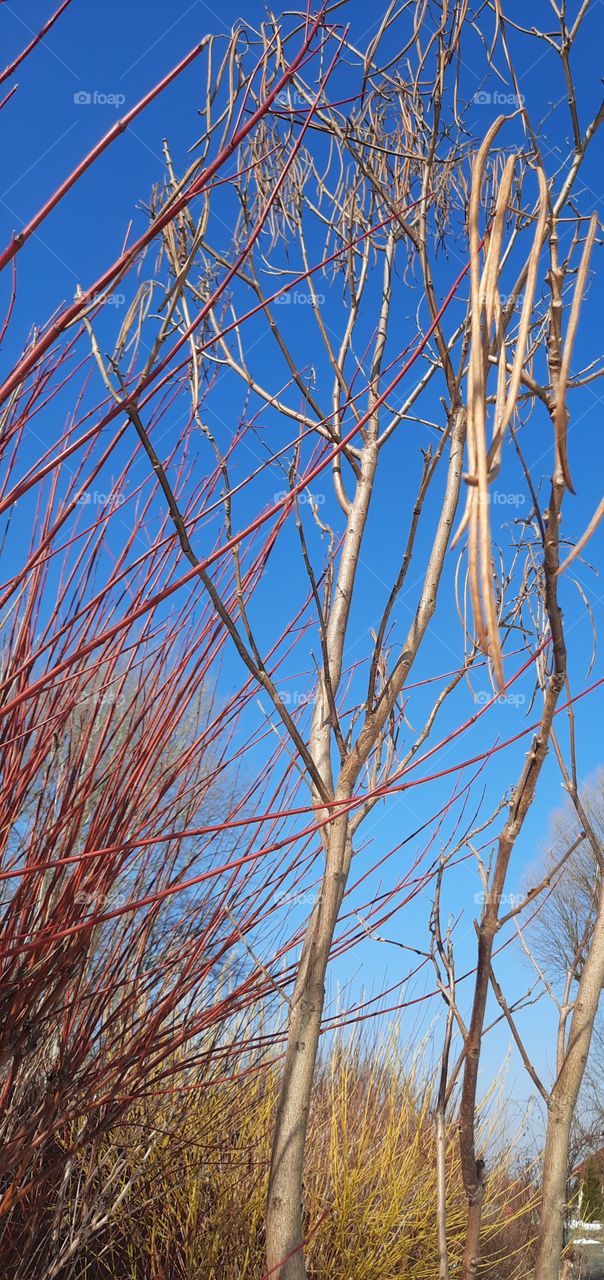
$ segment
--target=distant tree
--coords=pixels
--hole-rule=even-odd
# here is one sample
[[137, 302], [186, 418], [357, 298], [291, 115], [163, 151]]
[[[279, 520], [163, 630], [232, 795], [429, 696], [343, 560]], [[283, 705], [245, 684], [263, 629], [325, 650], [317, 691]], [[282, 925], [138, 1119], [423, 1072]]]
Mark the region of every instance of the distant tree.
[[[548, 891], [527, 933], [531, 950], [560, 1003], [563, 1019], [567, 1017], [583, 973], [586, 958], [592, 948], [602, 889], [602, 850], [604, 846], [604, 771], [598, 770], [579, 790], [580, 805], [592, 832], [592, 839], [580, 839], [583, 828], [581, 818], [571, 800], [554, 813], [546, 848], [537, 871], [536, 879], [549, 881]], [[604, 1120], [602, 1052], [604, 1045], [604, 1003], [600, 997], [595, 1017], [589, 1055], [581, 1088], [580, 1104], [575, 1111], [569, 1163], [575, 1166], [600, 1144]], [[572, 849], [571, 855], [560, 865], [566, 850]]]
[[581, 1189], [580, 1205], [581, 1217], [584, 1222], [601, 1222], [604, 1218], [604, 1202], [600, 1178], [594, 1161], [590, 1159], [587, 1163]]
[[[586, 840], [579, 844], [562, 868], [556, 869], [564, 851], [572, 846], [582, 831], [582, 824], [574, 806], [569, 802], [553, 815], [550, 834], [537, 878], [552, 877], [550, 890], [530, 929], [531, 947], [553, 982], [563, 985], [569, 972], [573, 983], [579, 980], [591, 941], [597, 915], [597, 907], [602, 875], [599, 852]], [[599, 844], [604, 847], [604, 772], [600, 769], [580, 789], [580, 799]]]

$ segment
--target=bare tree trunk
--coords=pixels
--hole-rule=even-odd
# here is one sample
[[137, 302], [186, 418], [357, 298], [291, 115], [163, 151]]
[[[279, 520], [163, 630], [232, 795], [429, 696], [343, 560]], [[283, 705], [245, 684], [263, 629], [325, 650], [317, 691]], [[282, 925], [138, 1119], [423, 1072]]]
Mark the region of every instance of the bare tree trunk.
[[600, 892], [598, 919], [594, 930], [593, 939], [584, 967], [573, 1012], [568, 1043], [563, 1064], [552, 1090], [549, 1103], [542, 1188], [542, 1204], [535, 1280], [559, 1280], [564, 1224], [570, 1133], [571, 1125], [587, 1060], [595, 1018], [604, 981], [604, 888]]
[[447, 932], [446, 945], [443, 940], [440, 925], [440, 896], [444, 865], [443, 861], [437, 883], [431, 925], [437, 950], [447, 978], [447, 987], [442, 983], [437, 968], [437, 976], [441, 992], [448, 1005], [435, 1116], [436, 1172], [436, 1208], [438, 1263], [438, 1280], [449, 1280], [446, 1193], [446, 1156], [447, 1152], [446, 1111], [450, 1092], [449, 1077], [449, 1061], [456, 1010], [455, 997], [455, 975], [453, 949], [450, 931]]
[[[291, 1005], [286, 1054], [273, 1139], [267, 1210], [267, 1255], [269, 1274], [273, 1280], [304, 1280], [306, 1274], [303, 1252], [301, 1205], [304, 1148], [324, 998], [324, 984], [330, 949], [352, 858], [351, 822], [347, 813], [333, 819], [325, 829], [325, 868], [321, 893], [309, 923]], [[411, 667], [434, 612], [449, 537], [459, 497], [466, 417], [460, 410], [454, 417], [446, 490], [419, 601], [403, 652], [376, 709], [367, 718], [342, 767], [334, 802], [345, 803], [354, 790], [359, 773], [379, 735]], [[342, 665], [342, 652], [356, 569], [370, 498], [376, 458], [370, 444], [366, 446], [363, 472], [351, 510], [327, 636], [331, 693], [336, 692]], [[330, 717], [324, 669], [317, 697], [311, 736], [311, 750], [317, 769], [331, 784], [330, 743]]]
[[437, 1185], [436, 1189], [437, 1201], [437, 1240], [439, 1265], [438, 1280], [449, 1280], [447, 1233], [446, 1216], [446, 1127], [444, 1106], [439, 1102], [435, 1120], [436, 1136], [436, 1167]]
[[306, 1135], [324, 1000], [324, 983], [331, 945], [350, 863], [351, 845], [348, 836], [348, 815], [334, 821], [331, 832], [323, 890], [307, 933], [292, 1000], [287, 1048], [273, 1138], [267, 1209], [267, 1260], [271, 1280], [304, 1280], [306, 1274], [303, 1247], [301, 1192]]
[[480, 1255], [480, 1232], [484, 1191], [484, 1161], [476, 1155], [476, 1103], [479, 1067], [494, 939], [499, 926], [499, 908], [510, 858], [532, 801], [547, 752], [553, 717], [563, 681], [565, 657], [559, 612], [552, 607], [551, 612], [557, 671], [551, 676], [544, 702], [543, 715], [511, 804], [509, 816], [499, 840], [492, 881], [487, 893], [482, 918], [478, 926], [478, 954], [472, 1014], [464, 1048], [465, 1062], [460, 1108], [460, 1154], [464, 1187], [468, 1203], [468, 1217], [462, 1274], [465, 1280], [472, 1280], [477, 1275]]

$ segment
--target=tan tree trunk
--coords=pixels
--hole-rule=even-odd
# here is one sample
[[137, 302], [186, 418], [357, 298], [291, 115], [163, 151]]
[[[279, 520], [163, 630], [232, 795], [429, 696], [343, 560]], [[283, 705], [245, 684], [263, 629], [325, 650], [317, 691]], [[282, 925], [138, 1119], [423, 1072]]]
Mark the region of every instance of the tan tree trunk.
[[604, 885], [600, 894], [598, 918], [580, 981], [572, 1018], [568, 1043], [561, 1068], [550, 1095], [547, 1126], [542, 1187], [542, 1204], [535, 1280], [559, 1280], [566, 1202], [570, 1130], [587, 1060], [595, 1018], [604, 981]]
[[[330, 950], [352, 858], [352, 824], [347, 812], [324, 826], [325, 870], [320, 897], [309, 922], [291, 1005], [285, 1060], [273, 1137], [266, 1224], [268, 1272], [271, 1280], [305, 1280], [301, 1205], [304, 1150], [324, 1000], [324, 985]], [[405, 681], [434, 612], [449, 537], [459, 497], [466, 417], [460, 410], [454, 418], [446, 490], [419, 601], [400, 662], [379, 705], [367, 720], [341, 769], [335, 802], [345, 802], [352, 794], [360, 772]], [[370, 444], [366, 449], [362, 475], [352, 507], [327, 635], [332, 691], [338, 690], [346, 626], [377, 457]], [[323, 675], [313, 718], [311, 752], [322, 777], [331, 784], [329, 711]]]
[[303, 1244], [301, 1192], [307, 1127], [324, 1001], [324, 985], [329, 954], [350, 864], [351, 846], [348, 836], [348, 815], [334, 822], [331, 832], [323, 890], [308, 930], [294, 990], [288, 1032], [288, 1040], [273, 1139], [267, 1210], [267, 1260], [271, 1280], [306, 1280]]

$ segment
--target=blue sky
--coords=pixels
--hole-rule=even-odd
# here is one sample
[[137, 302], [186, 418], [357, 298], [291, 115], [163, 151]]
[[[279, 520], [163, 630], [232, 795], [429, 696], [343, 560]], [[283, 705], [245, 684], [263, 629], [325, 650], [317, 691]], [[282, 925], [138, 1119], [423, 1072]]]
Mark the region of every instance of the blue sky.
[[[202, 2], [139, 0], [77, 0], [16, 76], [19, 91], [2, 112], [6, 143], [0, 186], [2, 244], [26, 221], [97, 139], [207, 33], [227, 32], [241, 15], [241, 3], [230, 0], [214, 8]], [[30, 242], [20, 261], [18, 297], [14, 321], [1, 359], [11, 364], [33, 324], [43, 322], [59, 303], [71, 301], [77, 285], [87, 286], [119, 253], [130, 218], [140, 230], [146, 222], [139, 206], [163, 172], [162, 138], [169, 137], [177, 171], [185, 166], [188, 149], [200, 133], [199, 109], [203, 84], [201, 59], [168, 88], [99, 161]], [[417, 472], [417, 459], [409, 466], [394, 443], [376, 495], [363, 556], [362, 586], [355, 604], [351, 632], [360, 651], [386, 599]], [[604, 387], [596, 383], [577, 394], [569, 437], [571, 467], [578, 497], [567, 497], [567, 532], [577, 537], [599, 501], [602, 480], [601, 439]], [[514, 38], [523, 93], [543, 110], [546, 164], [556, 167], [556, 146], [564, 150], [569, 121], [557, 104], [563, 92], [562, 72], [552, 73], [553, 59], [535, 58], [524, 40]], [[453, 781], [447, 779], [392, 799], [372, 814], [362, 834], [376, 852], [394, 846], [447, 798]], [[518, 894], [547, 834], [549, 816], [561, 798], [558, 770], [550, 757], [510, 870], [508, 890]], [[333, 967], [332, 981], [374, 993], [397, 980], [404, 953], [369, 940]], [[255, 604], [255, 619], [262, 642], [270, 642], [273, 619], [287, 609], [293, 582], [301, 589], [302, 578], [293, 563], [293, 536], [284, 535]], [[528, 682], [517, 687], [526, 702], [500, 706], [437, 761], [440, 769], [522, 729], [528, 709]], [[414, 678], [455, 668], [463, 638], [450, 604], [454, 557], [447, 567], [446, 608], [437, 613]], [[595, 109], [600, 88], [598, 61], [603, 36], [602, 3], [595, 3], [585, 22], [575, 61], [583, 125]], [[561, 596], [567, 616], [573, 692], [584, 687], [591, 651], [591, 626], [574, 587], [564, 583]], [[50, 14], [50, 4], [32, 0], [26, 6], [5, 2], [0, 11], [0, 38], [5, 62], [15, 55]], [[457, 932], [459, 970], [471, 964], [474, 952], [472, 897], [481, 884], [468, 866], [452, 879], [448, 905], [454, 914], [465, 908]], [[576, 707], [580, 774], [587, 778], [601, 763], [602, 690]], [[430, 906], [428, 890], [383, 929], [387, 936], [422, 947]], [[528, 741], [498, 754], [488, 767], [490, 802], [514, 784]], [[584, 310], [578, 348], [585, 351], [584, 363], [600, 354], [602, 332], [601, 313], [593, 289]], [[552, 454], [549, 423], [537, 416], [528, 451], [534, 476], [545, 485]], [[602, 153], [596, 146], [583, 171], [580, 187], [582, 209], [601, 211]], [[544, 1031], [550, 1020], [538, 1005], [520, 1022], [531, 1048], [542, 1062], [548, 1055]], [[241, 391], [226, 383], [224, 394], [212, 404], [213, 426], [228, 429], [242, 408]], [[368, 23], [367, 4], [350, 0], [338, 17], [348, 22], [359, 46], [379, 23], [380, 13]], [[461, 71], [467, 96], [509, 92], [504, 80], [478, 78], [470, 55]], [[463, 689], [442, 718], [437, 738], [476, 709], [468, 689]], [[442, 295], [465, 260], [463, 243], [456, 243], [438, 268], [437, 283]], [[300, 364], [308, 363], [306, 314], [294, 311], [286, 320]], [[241, 521], [284, 485], [273, 475], [264, 491], [253, 487], [237, 509]], [[600, 621], [603, 598], [600, 580], [582, 566], [577, 574]], [[519, 992], [528, 983], [524, 964], [510, 947], [502, 971]], [[477, 100], [470, 117], [475, 133], [482, 133], [499, 107]], [[503, 1032], [492, 1037], [485, 1054], [487, 1070], [501, 1060], [509, 1037]], [[416, 574], [400, 604], [401, 627], [415, 602]], [[241, 674], [236, 660], [228, 658], [223, 673], [225, 688], [234, 687]], [[514, 493], [517, 463], [508, 450], [504, 492]], [[501, 527], [522, 512], [516, 505], [502, 502], [496, 514]], [[551, 8], [542, 0], [531, 6], [531, 20], [551, 22]], [[271, 371], [273, 354], [262, 346], [256, 358], [263, 374]], [[245, 6], [246, 21], [260, 23], [264, 8], [254, 2]], [[413, 316], [401, 313], [402, 345], [412, 337]], [[597, 564], [604, 544], [601, 533], [589, 548], [588, 560]], [[523, 1097], [531, 1091], [514, 1063], [511, 1077]], [[411, 715], [414, 724], [425, 703], [418, 694]], [[119, 299], [106, 323], [120, 325]], [[489, 685], [478, 681], [474, 688], [482, 695]], [[330, 511], [331, 496], [319, 489]], [[49, 418], [43, 431], [57, 430]], [[437, 396], [431, 408], [438, 418]], [[338, 84], [346, 87], [345, 69]]]

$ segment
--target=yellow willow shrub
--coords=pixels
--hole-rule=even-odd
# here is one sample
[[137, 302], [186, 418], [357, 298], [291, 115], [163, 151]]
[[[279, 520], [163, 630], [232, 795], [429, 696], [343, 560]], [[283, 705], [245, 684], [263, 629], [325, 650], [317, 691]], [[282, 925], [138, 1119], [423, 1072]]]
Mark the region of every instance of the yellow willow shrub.
[[[335, 1280], [367, 1280], [375, 1277], [404, 1275], [407, 1280], [437, 1274], [435, 1247], [435, 1164], [429, 1108], [430, 1092], [417, 1078], [415, 1063], [409, 1072], [393, 1043], [367, 1056], [355, 1043], [335, 1048], [317, 1094], [309, 1152], [308, 1193], [317, 1213], [321, 1206], [329, 1206], [329, 1217], [308, 1254], [318, 1276], [328, 1275]], [[453, 1243], [463, 1228], [461, 1190], [453, 1130], [448, 1151], [449, 1183], [449, 1222]]]
[[[265, 1273], [263, 1221], [272, 1117], [277, 1097], [278, 1067], [270, 1067], [228, 1082], [157, 1095], [137, 1107], [110, 1140], [114, 1160], [130, 1154], [120, 1176], [124, 1186], [136, 1172], [135, 1180], [106, 1230], [92, 1245], [80, 1276], [98, 1280], [261, 1280]], [[332, 1044], [317, 1080], [310, 1122], [305, 1177], [305, 1219], [309, 1276], [316, 1280], [430, 1280], [437, 1275], [435, 1198], [436, 1184], [434, 1132], [430, 1108], [434, 1089], [417, 1056], [412, 1061], [393, 1037], [381, 1046], [368, 1048], [361, 1039]], [[529, 1187], [511, 1178], [512, 1144], [497, 1144], [502, 1114], [501, 1091], [493, 1090], [485, 1103], [481, 1140], [486, 1150], [499, 1149], [488, 1184], [484, 1217], [483, 1274], [494, 1280], [526, 1280], [530, 1273], [533, 1204]], [[458, 1159], [456, 1125], [451, 1121], [447, 1153], [447, 1206], [451, 1275], [458, 1274], [467, 1216]], [[150, 1134], [155, 1136], [151, 1153], [142, 1165], [140, 1152], [148, 1153]]]
[[[312, 1274], [330, 1280], [433, 1280], [438, 1273], [436, 1242], [436, 1174], [434, 1128], [431, 1114], [434, 1086], [423, 1070], [421, 1053], [411, 1061], [394, 1039], [366, 1054], [361, 1042], [334, 1047], [318, 1086], [309, 1142], [306, 1183], [309, 1227], [329, 1205], [329, 1215], [308, 1248]], [[514, 1151], [510, 1145], [487, 1184], [483, 1246], [485, 1276], [527, 1278], [532, 1229], [530, 1196], [521, 1197], [508, 1171]], [[447, 1216], [451, 1275], [459, 1274], [467, 1214], [459, 1163], [456, 1125], [450, 1124], [447, 1148]], [[495, 1146], [501, 1113], [501, 1091], [494, 1088], [483, 1106], [485, 1116], [480, 1137], [486, 1151]], [[520, 1216], [528, 1227], [521, 1249], [511, 1227]]]
[[[240, 1075], [232, 1081], [191, 1085], [191, 1077], [175, 1081], [172, 1091], [161, 1089], [131, 1111], [126, 1121], [110, 1137], [116, 1161], [127, 1148], [131, 1159], [120, 1175], [123, 1183], [137, 1170], [133, 1185], [104, 1234], [88, 1249], [86, 1280], [240, 1280], [253, 1280], [262, 1273], [264, 1244], [263, 1219], [271, 1119], [276, 1099], [278, 1079], [274, 1068]], [[151, 1134], [155, 1140], [150, 1158], [142, 1166], [140, 1153], [147, 1148]], [[238, 1063], [237, 1073], [246, 1072], [245, 1064]]]

